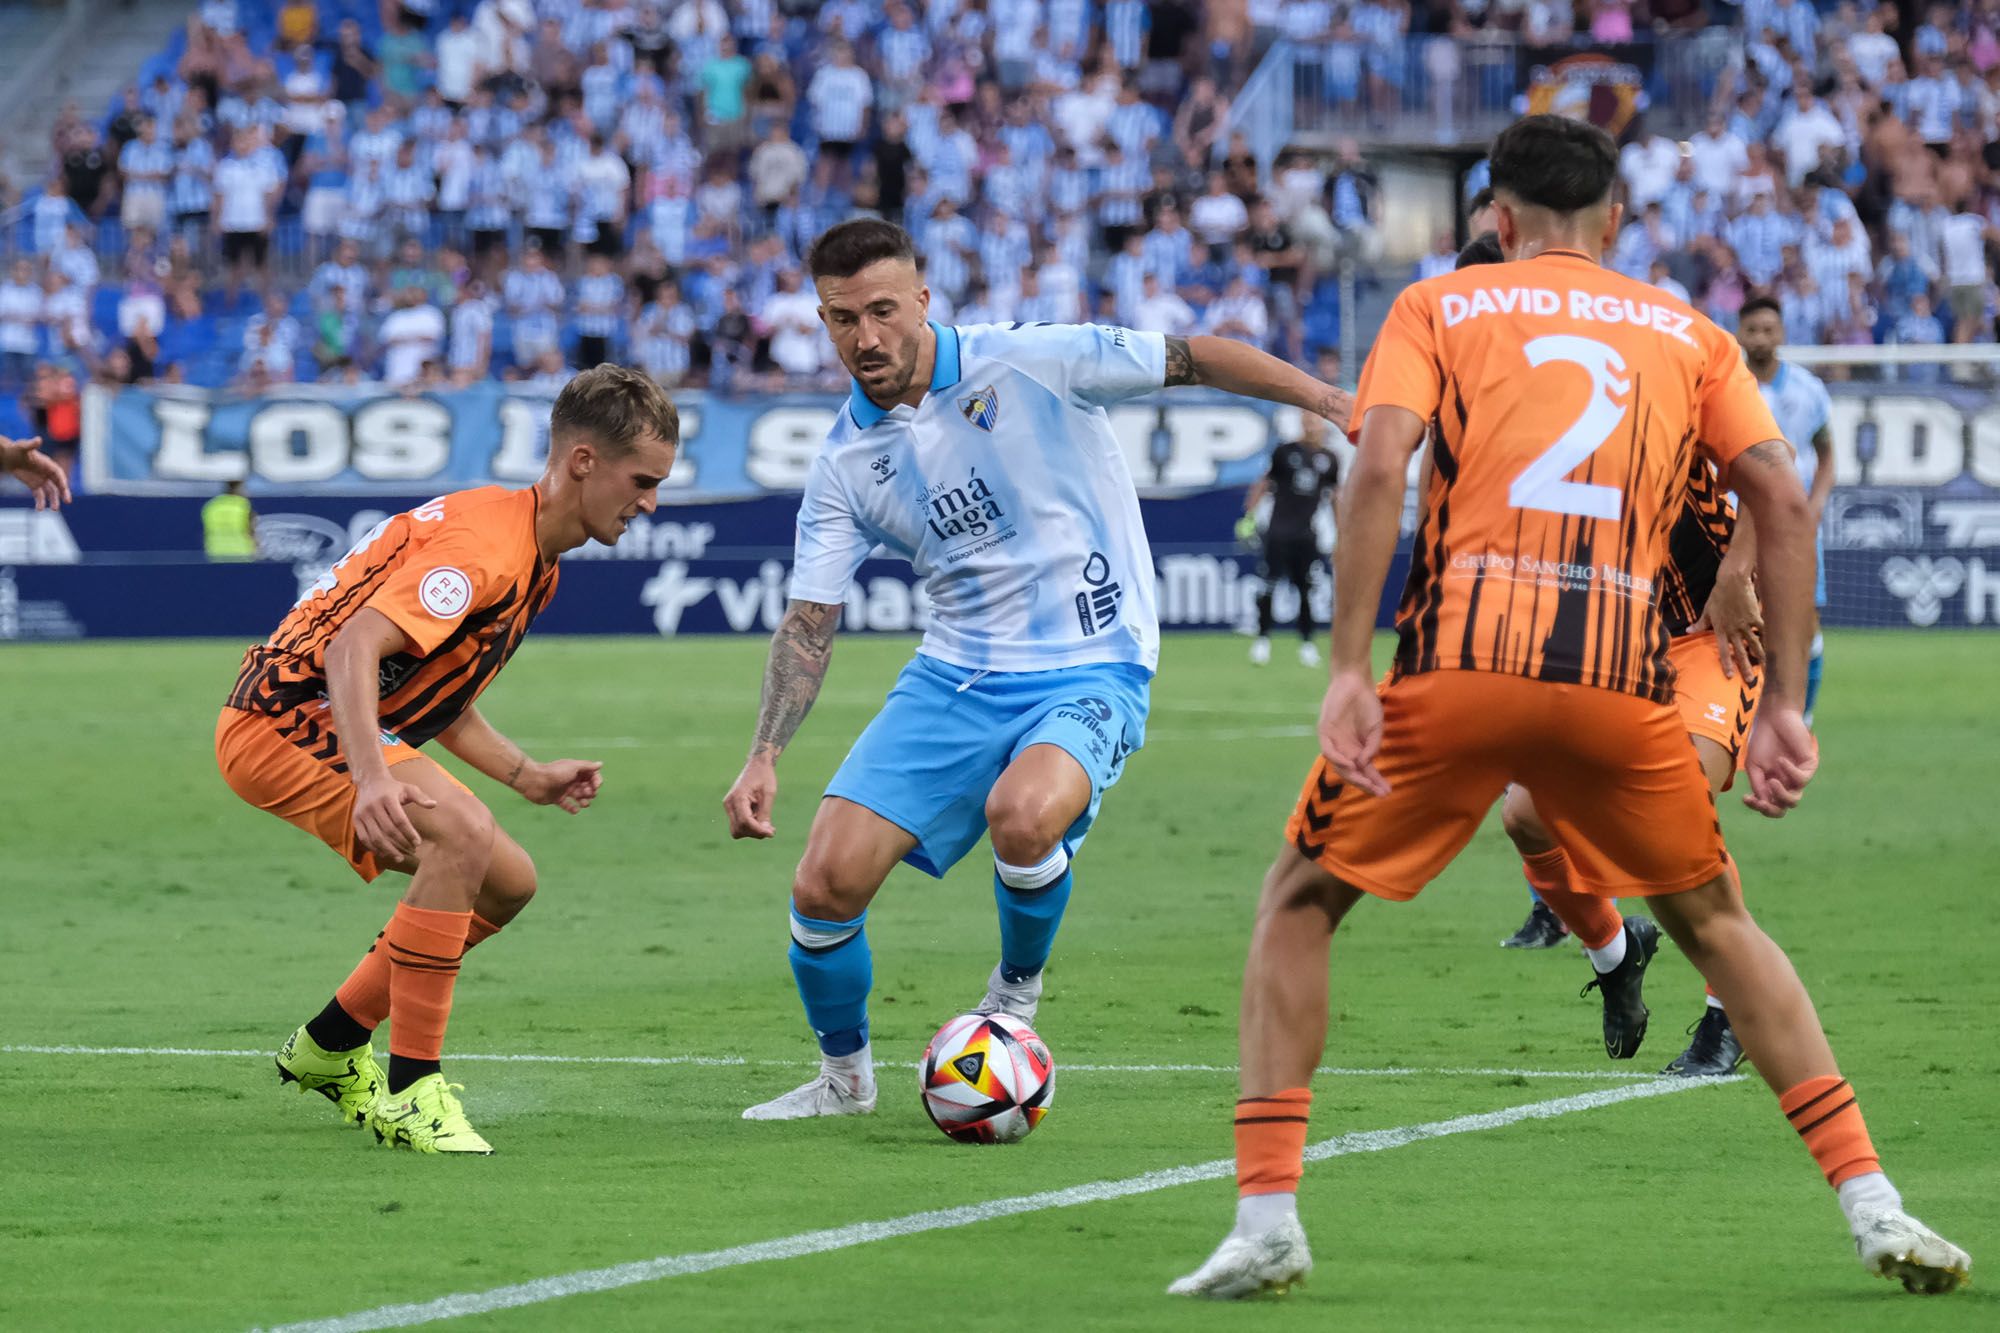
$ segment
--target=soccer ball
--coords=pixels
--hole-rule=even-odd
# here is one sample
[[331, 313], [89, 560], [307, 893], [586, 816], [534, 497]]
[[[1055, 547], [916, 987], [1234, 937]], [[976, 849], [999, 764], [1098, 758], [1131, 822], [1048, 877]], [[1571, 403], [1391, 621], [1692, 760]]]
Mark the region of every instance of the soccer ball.
[[966, 1143], [1014, 1143], [1026, 1137], [1044, 1117], [1053, 1101], [1054, 1067], [1048, 1048], [1024, 1021], [1003, 1013], [972, 1014], [952, 1018], [930, 1039], [919, 1067], [920, 1090], [925, 1110], [941, 1131], [954, 1140]]

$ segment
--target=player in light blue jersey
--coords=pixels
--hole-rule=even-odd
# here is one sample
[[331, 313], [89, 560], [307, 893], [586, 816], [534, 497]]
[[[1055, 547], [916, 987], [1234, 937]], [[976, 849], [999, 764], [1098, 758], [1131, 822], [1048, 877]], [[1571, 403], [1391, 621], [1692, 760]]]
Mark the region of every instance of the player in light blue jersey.
[[790, 605], [772, 643], [753, 748], [725, 803], [733, 837], [771, 838], [777, 760], [817, 697], [852, 578], [874, 551], [909, 561], [925, 582], [931, 620], [923, 643], [825, 791], [792, 886], [790, 964], [823, 1057], [821, 1073], [802, 1087], [743, 1113], [761, 1121], [871, 1112], [876, 1101], [866, 1010], [873, 968], [863, 920], [875, 893], [899, 860], [940, 877], [991, 831], [1001, 952], [979, 1010], [1034, 1017], [1044, 968], [1073, 886], [1071, 860], [1129, 755], [1143, 744], [1158, 643], [1154, 568], [1131, 475], [1105, 408], [1168, 386], [1195, 383], [1287, 404], [1346, 423], [1350, 396], [1244, 343], [1072, 325], [944, 327], [927, 322], [930, 301], [908, 233], [879, 219], [854, 219], [821, 235], [809, 255], [824, 325], [854, 381], [849, 401], [814, 462], [800, 507]]
[[1815, 590], [1816, 619], [1808, 668], [1803, 717], [1810, 726], [1823, 675], [1823, 635], [1816, 616], [1828, 605], [1823, 544], [1819, 540], [1819, 525], [1835, 479], [1829, 423], [1831, 402], [1825, 386], [1815, 375], [1799, 366], [1779, 361], [1775, 352], [1784, 343], [1785, 330], [1780, 305], [1768, 296], [1746, 300], [1739, 313], [1738, 339], [1748, 365], [1787, 442], [1793, 446], [1802, 482], [1806, 485], [1815, 527], [1817, 575]]

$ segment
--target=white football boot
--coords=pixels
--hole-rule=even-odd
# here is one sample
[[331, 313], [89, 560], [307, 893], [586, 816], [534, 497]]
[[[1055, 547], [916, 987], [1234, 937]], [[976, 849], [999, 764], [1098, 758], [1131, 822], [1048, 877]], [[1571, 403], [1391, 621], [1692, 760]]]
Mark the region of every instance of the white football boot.
[[1032, 1025], [1036, 1015], [1043, 987], [1043, 974], [1039, 972], [1017, 984], [1004, 981], [1000, 968], [997, 964], [990, 977], [986, 994], [973, 1012], [981, 1014], [1005, 1013]]
[[1252, 664], [1258, 666], [1266, 665], [1270, 662], [1271, 646], [1268, 637], [1258, 636], [1253, 639], [1249, 651], [1249, 659]]
[[775, 1099], [747, 1108], [742, 1114], [742, 1119], [756, 1121], [778, 1121], [830, 1116], [864, 1115], [874, 1113], [877, 1100], [877, 1087], [872, 1075], [862, 1081], [823, 1070], [814, 1079]]
[[1954, 1290], [1968, 1281], [1971, 1261], [1969, 1255], [1899, 1208], [1859, 1213], [1854, 1222], [1855, 1242], [1861, 1263], [1872, 1274], [1901, 1281], [1907, 1292], [1938, 1295]]
[[1245, 1237], [1231, 1233], [1199, 1269], [1169, 1285], [1168, 1294], [1223, 1300], [1243, 1299], [1263, 1294], [1283, 1294], [1310, 1274], [1312, 1263], [1306, 1236], [1295, 1215], [1286, 1217], [1268, 1230]]
[[1300, 643], [1298, 650], [1298, 659], [1301, 665], [1307, 667], [1318, 667], [1321, 663], [1321, 657], [1315, 643], [1310, 640], [1305, 640]]

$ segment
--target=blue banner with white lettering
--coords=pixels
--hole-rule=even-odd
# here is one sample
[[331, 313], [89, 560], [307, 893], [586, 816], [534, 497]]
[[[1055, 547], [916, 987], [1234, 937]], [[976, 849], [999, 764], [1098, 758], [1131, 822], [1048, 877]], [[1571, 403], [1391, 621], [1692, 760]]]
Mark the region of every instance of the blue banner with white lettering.
[[[0, 638], [217, 634], [260, 639], [311, 581], [380, 518], [451, 489], [496, 481], [524, 486], [542, 469], [548, 398], [490, 385], [418, 398], [310, 392], [251, 403], [133, 391], [97, 395], [87, 416], [86, 493], [62, 513], [40, 513], [0, 498]], [[1952, 385], [1834, 385], [1829, 430], [1837, 479], [1822, 522], [1828, 626], [1923, 627], [2000, 626], [2000, 403]], [[769, 633], [782, 610], [799, 486], [840, 399], [811, 395], [726, 399], [679, 395], [689, 445], [672, 478], [670, 504], [633, 524], [615, 549], [591, 545], [569, 556], [561, 593], [539, 627], [572, 633]], [[1257, 559], [1232, 541], [1244, 484], [1263, 474], [1270, 440], [1291, 430], [1286, 414], [1231, 398], [1174, 394], [1112, 413], [1137, 474], [1155, 493], [1141, 504], [1153, 545], [1165, 628], [1245, 629], [1253, 622]], [[202, 559], [199, 504], [227, 479], [247, 475], [258, 512], [259, 561], [214, 565]], [[906, 564], [870, 563], [849, 598], [848, 628], [897, 632], [922, 629], [928, 607]], [[1326, 623], [1331, 591], [1323, 569], [1312, 596], [1315, 620]], [[1288, 622], [1296, 605], [1290, 587], [1278, 589], [1277, 614]], [[1400, 559], [1384, 597], [1385, 624], [1405, 567]], [[1343, 474], [1352, 449], [1336, 437]]]
[[[430, 495], [487, 484], [524, 486], [540, 475], [547, 452], [547, 420], [554, 393], [521, 385], [483, 383], [442, 392], [399, 394], [380, 388], [299, 387], [246, 400], [198, 389], [92, 389], [85, 399], [82, 482], [93, 495], [210, 495], [225, 481], [243, 479], [249, 494]], [[722, 499], [800, 490], [816, 452], [846, 399], [828, 394], [777, 394], [734, 398], [689, 391], [673, 395], [681, 416], [683, 449], [664, 492], [669, 501]], [[1213, 393], [1193, 391], [1113, 408], [1109, 416], [1136, 478], [1148, 491], [1185, 491], [1221, 485], [1246, 485], [1263, 471], [1277, 429], [1290, 438], [1297, 411]]]

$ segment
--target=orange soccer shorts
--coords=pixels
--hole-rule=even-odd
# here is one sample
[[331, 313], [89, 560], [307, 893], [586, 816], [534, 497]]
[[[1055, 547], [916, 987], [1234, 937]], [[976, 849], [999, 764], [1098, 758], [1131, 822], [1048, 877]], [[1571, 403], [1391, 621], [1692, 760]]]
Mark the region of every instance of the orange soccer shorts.
[[[343, 758], [342, 741], [333, 731], [330, 713], [317, 703], [276, 717], [224, 707], [218, 720], [215, 739], [218, 764], [226, 783], [246, 802], [299, 827], [338, 852], [365, 881], [374, 881], [385, 869], [370, 852], [355, 842], [352, 819], [355, 791]], [[378, 741], [390, 766], [419, 761], [445, 772], [420, 751], [391, 737]]]
[[[1762, 672], [1748, 677], [1723, 675], [1714, 633], [1707, 631], [1677, 637], [1670, 646], [1670, 660], [1676, 675], [1677, 702], [1688, 734], [1710, 739], [1726, 752], [1738, 772], [1745, 756], [1747, 738], [1761, 694]], [[1726, 791], [1733, 782], [1733, 778], [1723, 784]]]
[[1301, 853], [1355, 888], [1392, 900], [1410, 900], [1463, 849], [1507, 784], [1517, 781], [1534, 793], [1538, 811], [1571, 858], [1573, 885], [1604, 896], [1645, 896], [1689, 890], [1722, 875], [1725, 856], [1715, 805], [1682, 716], [1675, 708], [1621, 692], [1490, 672], [1448, 670], [1401, 677], [1379, 687], [1385, 722], [1376, 764], [1392, 790], [1379, 800], [1342, 783], [1322, 757], [1314, 763], [1286, 833]]

